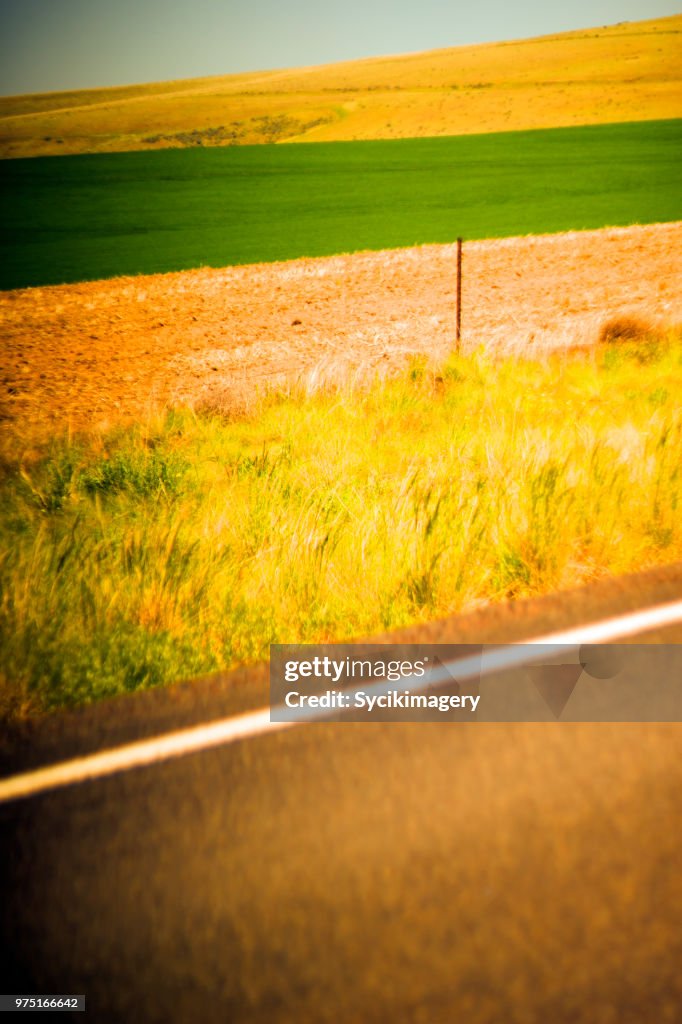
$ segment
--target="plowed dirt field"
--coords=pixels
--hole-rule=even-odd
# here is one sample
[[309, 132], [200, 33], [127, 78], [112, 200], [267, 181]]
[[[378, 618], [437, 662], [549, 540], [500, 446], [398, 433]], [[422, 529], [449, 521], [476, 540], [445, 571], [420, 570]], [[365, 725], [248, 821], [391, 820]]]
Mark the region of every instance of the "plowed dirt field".
[[[312, 386], [324, 379], [392, 372], [417, 353], [442, 359], [455, 345], [456, 247], [431, 245], [414, 248], [267, 264], [188, 271], [0, 293], [0, 437], [4, 451], [30, 446], [56, 432], [99, 429], [147, 415], [165, 406], [186, 404], [241, 410], [259, 390], [298, 379]], [[596, 345], [602, 326], [613, 317], [629, 315], [660, 326], [682, 322], [682, 222], [464, 243], [463, 266], [462, 349], [510, 350], [532, 356], [552, 348]]]

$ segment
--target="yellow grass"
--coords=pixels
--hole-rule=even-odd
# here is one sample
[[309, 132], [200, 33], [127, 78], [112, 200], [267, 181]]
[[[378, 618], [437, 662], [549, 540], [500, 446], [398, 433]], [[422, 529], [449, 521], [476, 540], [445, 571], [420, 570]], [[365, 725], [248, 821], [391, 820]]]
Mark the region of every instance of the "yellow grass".
[[0, 157], [203, 145], [276, 141], [319, 141], [447, 135], [682, 117], [682, 19], [681, 15], [520, 41], [462, 47], [321, 66], [77, 92], [0, 98]]
[[482, 352], [449, 357], [436, 366], [416, 358], [402, 373], [362, 384], [340, 377], [324, 386], [325, 372], [297, 387], [263, 396], [246, 417], [224, 416], [219, 409], [183, 410], [109, 433], [55, 440], [39, 454], [6, 461], [0, 472], [0, 716], [75, 704], [266, 658], [269, 643], [342, 641], [445, 616], [492, 602], [569, 588], [596, 578], [664, 564], [682, 558], [682, 419], [678, 398], [682, 384], [682, 334], [676, 329], [656, 332], [623, 317], [611, 320], [610, 341], [587, 350], [550, 354], [540, 359], [491, 358]]

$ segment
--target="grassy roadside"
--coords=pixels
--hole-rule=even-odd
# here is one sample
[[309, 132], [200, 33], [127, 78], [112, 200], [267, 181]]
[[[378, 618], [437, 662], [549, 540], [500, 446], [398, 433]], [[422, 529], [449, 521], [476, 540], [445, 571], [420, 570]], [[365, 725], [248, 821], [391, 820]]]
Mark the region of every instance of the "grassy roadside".
[[682, 558], [682, 420], [676, 399], [682, 383], [682, 332], [603, 344], [594, 351], [555, 355], [541, 362], [453, 356], [437, 370], [417, 362], [402, 376], [359, 391], [345, 385], [323, 392], [269, 396], [248, 418], [233, 421], [216, 412], [173, 411], [160, 421], [93, 438], [56, 442], [36, 462], [4, 466], [0, 502], [0, 703], [3, 716], [71, 706], [264, 657], [270, 643], [343, 639], [452, 613], [488, 601], [555, 590], [607, 573], [618, 573]]

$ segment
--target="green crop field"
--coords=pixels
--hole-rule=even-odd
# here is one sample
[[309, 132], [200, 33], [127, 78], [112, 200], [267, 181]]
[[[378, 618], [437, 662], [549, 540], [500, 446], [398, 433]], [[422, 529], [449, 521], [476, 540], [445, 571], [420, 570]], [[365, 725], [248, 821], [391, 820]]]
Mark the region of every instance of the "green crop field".
[[3, 198], [0, 288], [9, 288], [210, 266], [218, 266], [451, 241], [459, 235], [470, 239], [674, 220], [682, 216], [679, 170], [682, 159], [682, 119], [454, 137], [121, 153], [11, 160], [0, 163]]

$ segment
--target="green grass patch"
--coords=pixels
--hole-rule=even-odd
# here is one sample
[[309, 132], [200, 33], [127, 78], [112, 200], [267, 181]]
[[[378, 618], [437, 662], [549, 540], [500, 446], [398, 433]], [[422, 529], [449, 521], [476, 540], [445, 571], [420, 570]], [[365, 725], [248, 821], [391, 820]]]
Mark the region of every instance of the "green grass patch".
[[678, 173], [682, 155], [682, 119], [457, 137], [122, 153], [3, 161], [0, 166], [3, 206], [0, 287], [8, 288], [212, 266], [220, 266], [450, 241], [460, 235], [470, 239], [674, 220], [682, 216]]
[[250, 416], [233, 422], [216, 412], [175, 411], [162, 420], [101, 436], [60, 441], [30, 461], [4, 465], [0, 495], [0, 708], [8, 716], [83, 703], [265, 658], [270, 643], [342, 640], [454, 613], [487, 601], [541, 594], [610, 573], [627, 572], [682, 557], [682, 418], [677, 400], [682, 383], [682, 335], [673, 334], [605, 344], [589, 354], [554, 355], [541, 362], [454, 356], [436, 370], [416, 361], [401, 376], [360, 390], [343, 385], [313, 394], [272, 395]]

